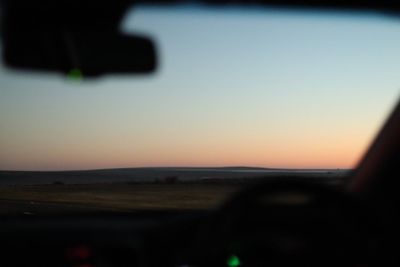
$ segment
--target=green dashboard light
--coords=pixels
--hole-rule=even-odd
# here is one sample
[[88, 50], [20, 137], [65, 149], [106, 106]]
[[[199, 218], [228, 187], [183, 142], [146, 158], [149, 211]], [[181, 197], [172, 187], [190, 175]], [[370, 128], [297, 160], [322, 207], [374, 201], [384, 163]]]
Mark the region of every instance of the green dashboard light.
[[75, 69], [71, 69], [68, 73], [67, 76], [70, 80], [78, 82], [81, 82], [83, 78], [83, 75], [80, 69], [77, 68], [73, 68]]
[[235, 255], [232, 255], [228, 257], [227, 262], [227, 266], [230, 267], [237, 267], [241, 265], [240, 259]]

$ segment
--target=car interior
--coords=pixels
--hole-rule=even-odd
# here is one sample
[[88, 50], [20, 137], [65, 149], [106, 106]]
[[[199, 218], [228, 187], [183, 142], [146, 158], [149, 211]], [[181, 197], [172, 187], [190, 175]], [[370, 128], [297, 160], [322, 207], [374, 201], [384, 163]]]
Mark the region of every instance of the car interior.
[[[262, 180], [247, 185], [214, 210], [192, 209], [143, 209], [130, 212], [74, 212], [36, 216], [27, 216], [23, 214], [16, 216], [0, 215], [0, 266], [63, 266], [84, 267], [107, 266], [225, 266], [229, 267], [250, 266], [399, 266], [400, 254], [397, 250], [400, 216], [400, 195], [398, 191], [400, 183], [400, 102], [391, 112], [348, 180], [338, 188], [317, 180], [286, 177]], [[181, 1], [74, 1], [1, 0], [1, 27], [2, 59], [5, 66], [16, 71], [50, 73], [66, 76], [76, 80], [87, 79], [95, 81], [104, 75], [111, 74], [131, 75], [139, 78], [154, 73], [160, 66], [157, 41], [139, 33], [134, 35], [120, 34], [118, 26], [126, 10], [139, 4], [162, 5], [180, 5]], [[229, 9], [231, 5], [265, 7], [292, 10], [374, 13], [385, 14], [399, 20], [400, 2], [391, 0], [375, 1], [321, 1], [317, 0], [303, 1], [292, 0], [272, 1], [194, 1], [204, 6], [221, 9]]]

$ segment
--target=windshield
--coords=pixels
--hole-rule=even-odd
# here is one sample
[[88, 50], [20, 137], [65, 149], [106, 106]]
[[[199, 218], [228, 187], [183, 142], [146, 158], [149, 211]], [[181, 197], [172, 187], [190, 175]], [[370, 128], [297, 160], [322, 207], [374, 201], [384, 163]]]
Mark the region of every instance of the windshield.
[[216, 8], [212, 9], [192, 6], [172, 7], [140, 6], [127, 12], [120, 26], [122, 33], [141, 33], [151, 37], [157, 44], [159, 67], [154, 74], [147, 76], [112, 75], [92, 80], [68, 78], [57, 75], [12, 71], [0, 66], [0, 194], [5, 201], [45, 201], [53, 203], [73, 203], [96, 209], [104, 208], [127, 211], [139, 208], [214, 208], [241, 186], [257, 178], [297, 175], [336, 181], [348, 176], [361, 158], [399, 95], [400, 43], [400, 22], [394, 18], [375, 15], [299, 12], [270, 9]]

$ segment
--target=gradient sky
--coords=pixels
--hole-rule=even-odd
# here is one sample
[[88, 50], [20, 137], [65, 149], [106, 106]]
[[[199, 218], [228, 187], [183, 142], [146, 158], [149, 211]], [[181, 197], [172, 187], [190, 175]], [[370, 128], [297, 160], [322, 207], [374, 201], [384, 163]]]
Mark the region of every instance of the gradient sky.
[[151, 36], [156, 40], [160, 54], [160, 67], [156, 74], [148, 76], [117, 76], [79, 83], [73, 82], [56, 75], [31, 74], [9, 71], [0, 66], [0, 169], [33, 170], [55, 170], [150, 166], [248, 166], [298, 168], [350, 168], [355, 166], [400, 95], [400, 20], [376, 16], [301, 13], [230, 9], [226, 11], [188, 7], [172, 8], [142, 7], [128, 13], [120, 27], [127, 33], [140, 32]]

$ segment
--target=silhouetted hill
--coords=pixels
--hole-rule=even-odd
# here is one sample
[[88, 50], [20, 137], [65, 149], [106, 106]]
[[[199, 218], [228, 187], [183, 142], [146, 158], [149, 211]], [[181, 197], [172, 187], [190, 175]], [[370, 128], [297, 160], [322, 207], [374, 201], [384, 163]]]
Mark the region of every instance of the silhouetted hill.
[[84, 184], [107, 183], [144, 183], [181, 182], [204, 181], [230, 179], [241, 179], [267, 177], [286, 176], [324, 177], [328, 178], [343, 177], [349, 174], [349, 170], [289, 170], [245, 167], [223, 167], [219, 168], [205, 167], [180, 167], [130, 168], [108, 169], [90, 170], [68, 171], [0, 171], [0, 185], [27, 185], [50, 184]]

